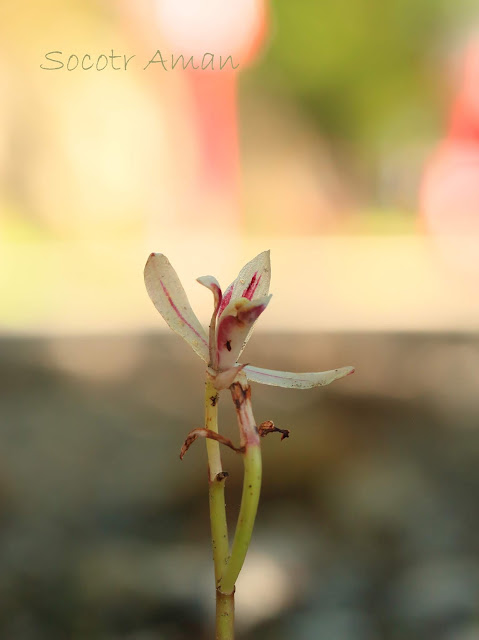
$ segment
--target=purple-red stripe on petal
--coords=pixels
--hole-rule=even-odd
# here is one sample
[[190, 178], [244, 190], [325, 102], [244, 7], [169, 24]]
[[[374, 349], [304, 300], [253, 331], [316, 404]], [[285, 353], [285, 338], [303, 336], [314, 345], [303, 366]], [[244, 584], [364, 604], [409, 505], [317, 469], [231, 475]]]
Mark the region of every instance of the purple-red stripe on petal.
[[256, 271], [253, 275], [249, 284], [245, 290], [243, 292], [242, 297], [246, 298], [250, 300], [252, 299], [261, 279], [261, 275], [260, 274], [258, 278], [258, 272]]
[[222, 298], [222, 300], [217, 313], [217, 317], [219, 317], [231, 300], [233, 289], [234, 283], [233, 283], [229, 285], [229, 286], [226, 290]]
[[168, 300], [168, 301], [175, 312], [182, 322], [191, 329], [194, 334], [208, 347], [207, 341], [201, 335], [184, 317], [174, 303], [167, 289], [160, 278], [160, 283], [164, 293]]

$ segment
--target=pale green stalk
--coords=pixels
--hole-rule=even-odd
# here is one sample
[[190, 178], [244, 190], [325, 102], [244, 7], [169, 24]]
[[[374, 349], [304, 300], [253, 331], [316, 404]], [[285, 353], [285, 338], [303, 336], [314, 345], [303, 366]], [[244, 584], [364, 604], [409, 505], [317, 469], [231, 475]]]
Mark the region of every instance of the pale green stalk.
[[[214, 440], [206, 439], [208, 463], [210, 518], [216, 587], [218, 586], [225, 569], [229, 553], [229, 546], [224, 494], [225, 484], [219, 447], [219, 443]], [[218, 433], [217, 413], [219, 395], [209, 378], [205, 385], [205, 428]]]
[[[216, 595], [216, 627], [215, 640], [234, 640], [234, 591], [230, 594], [222, 594], [218, 588], [228, 560], [229, 547], [224, 493], [225, 483], [225, 477], [223, 472], [219, 446], [219, 442], [207, 438], [206, 443], [208, 459], [209, 493], [210, 517], [215, 574], [215, 580], [217, 588]], [[217, 417], [219, 394], [208, 377], [205, 387], [205, 428], [218, 433]]]
[[234, 592], [230, 594], [222, 594], [218, 588], [216, 595], [216, 631], [215, 640], [234, 640]]
[[231, 388], [232, 395], [236, 408], [241, 437], [241, 445], [244, 449], [243, 455], [244, 469], [244, 476], [241, 506], [231, 553], [226, 570], [221, 580], [219, 588], [223, 594], [233, 594], [236, 581], [244, 563], [251, 538], [260, 495], [262, 471], [262, 465], [259, 434], [257, 429], [252, 411], [251, 400], [251, 390], [244, 376], [241, 382], [234, 383]]
[[252, 535], [260, 495], [262, 466], [260, 446], [250, 446], [243, 455], [244, 459], [244, 480], [241, 505], [231, 554], [226, 571], [220, 583], [220, 588], [223, 593], [229, 594], [234, 591], [236, 581], [244, 563]]

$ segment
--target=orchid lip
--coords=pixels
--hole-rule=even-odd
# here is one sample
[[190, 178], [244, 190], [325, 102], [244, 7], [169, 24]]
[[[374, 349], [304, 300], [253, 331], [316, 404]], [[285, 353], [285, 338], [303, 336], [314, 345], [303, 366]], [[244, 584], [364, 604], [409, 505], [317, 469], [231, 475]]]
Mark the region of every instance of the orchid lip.
[[256, 300], [250, 300], [243, 298], [230, 302], [223, 312], [218, 324], [216, 335], [216, 346], [218, 357], [217, 359], [218, 367], [222, 369], [231, 367], [238, 359], [249, 336], [253, 326], [270, 301], [272, 295]]

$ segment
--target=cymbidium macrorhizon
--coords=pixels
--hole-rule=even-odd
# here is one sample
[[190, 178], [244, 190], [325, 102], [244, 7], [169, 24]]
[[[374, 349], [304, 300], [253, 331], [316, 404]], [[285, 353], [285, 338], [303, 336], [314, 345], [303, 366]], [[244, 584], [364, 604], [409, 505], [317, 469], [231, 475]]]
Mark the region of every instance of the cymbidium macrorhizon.
[[[279, 430], [284, 438], [290, 433], [286, 430], [276, 429], [271, 421], [256, 425], [252, 411], [249, 381], [289, 388], [307, 389], [328, 384], [354, 372], [353, 367], [344, 367], [324, 372], [308, 373], [296, 373], [264, 369], [249, 365], [239, 364], [238, 360], [251, 334], [254, 324], [269, 303], [270, 269], [269, 251], [265, 251], [246, 264], [237, 277], [223, 293], [217, 280], [211, 276], [199, 277], [198, 282], [212, 291], [214, 299], [214, 309], [207, 335], [192, 309], [176, 272], [163, 254], [153, 253], [149, 256], [145, 269], [145, 282], [148, 293], [155, 306], [172, 330], [182, 336], [206, 363], [205, 428], [195, 429], [189, 434], [181, 451], [181, 458], [196, 437], [206, 437], [209, 467], [210, 511], [217, 594], [217, 639], [230, 640], [233, 636], [233, 596], [235, 583], [244, 561], [250, 540], [259, 498], [261, 476], [260, 437]], [[229, 549], [224, 499], [224, 481], [227, 475], [222, 469], [219, 443], [229, 446], [243, 456], [245, 472], [242, 501], [232, 548]], [[240, 433], [240, 445], [236, 448], [232, 442], [217, 433], [217, 410], [219, 391], [230, 389], [237, 413]]]

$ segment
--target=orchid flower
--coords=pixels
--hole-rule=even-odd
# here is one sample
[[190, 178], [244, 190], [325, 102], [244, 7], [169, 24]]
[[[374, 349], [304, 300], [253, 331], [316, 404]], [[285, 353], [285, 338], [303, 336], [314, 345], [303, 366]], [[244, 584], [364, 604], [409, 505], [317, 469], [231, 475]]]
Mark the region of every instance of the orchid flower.
[[198, 282], [212, 291], [214, 298], [214, 309], [207, 335], [191, 307], [177, 274], [166, 257], [159, 253], [151, 253], [145, 268], [145, 282], [148, 293], [155, 306], [172, 330], [184, 338], [198, 355], [208, 364], [208, 372], [217, 391], [230, 387], [242, 369], [249, 381], [287, 388], [307, 389], [326, 385], [353, 372], [353, 367], [344, 367], [323, 372], [307, 373], [297, 373], [265, 369], [249, 365], [239, 364], [238, 360], [251, 335], [255, 323], [272, 299], [269, 293], [271, 271], [269, 251], [264, 251], [244, 266], [236, 278], [223, 293], [217, 280], [212, 275], [198, 278]]
[[[193, 311], [176, 272], [163, 254], [151, 253], [145, 268], [145, 283], [150, 298], [171, 329], [183, 337], [207, 365], [207, 378], [205, 388], [205, 427], [193, 429], [187, 436], [180, 454], [181, 459], [192, 443], [199, 437], [205, 438], [208, 458], [210, 518], [216, 587], [216, 640], [234, 640], [234, 600], [235, 584], [244, 562], [251, 538], [260, 495], [262, 469], [260, 439], [270, 433], [279, 432], [282, 439], [289, 437], [289, 430], [276, 428], [269, 420], [257, 426], [252, 410], [250, 381], [283, 387], [305, 389], [325, 385], [354, 372], [353, 367], [344, 367], [324, 372], [310, 373], [295, 373], [263, 369], [238, 362], [255, 324], [269, 303], [270, 269], [269, 251], [265, 251], [246, 264], [235, 279], [223, 293], [217, 280], [211, 276], [200, 277], [197, 281], [213, 293], [214, 307], [207, 334]], [[235, 534], [230, 552], [224, 497], [225, 480], [228, 475], [222, 468], [219, 444], [226, 445], [242, 456], [244, 467], [243, 492]], [[219, 391], [230, 388], [239, 424], [240, 442], [239, 447], [218, 432], [217, 416]]]

